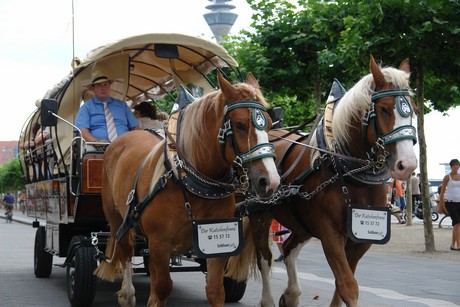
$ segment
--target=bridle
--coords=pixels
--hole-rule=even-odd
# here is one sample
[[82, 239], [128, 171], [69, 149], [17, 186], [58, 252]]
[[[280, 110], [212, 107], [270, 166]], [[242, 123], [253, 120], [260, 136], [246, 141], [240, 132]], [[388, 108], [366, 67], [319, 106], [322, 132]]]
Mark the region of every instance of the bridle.
[[240, 152], [237, 145], [231, 125], [231, 121], [229, 117], [229, 113], [234, 110], [241, 108], [249, 108], [251, 112], [252, 123], [257, 130], [264, 131], [268, 123], [268, 120], [265, 115], [266, 109], [259, 102], [250, 100], [242, 100], [225, 106], [223, 122], [218, 135], [219, 142], [222, 146], [222, 150], [225, 160], [225, 148], [226, 138], [228, 138], [231, 145], [236, 156], [236, 160], [240, 161], [241, 164], [245, 164], [251, 161], [262, 159], [267, 157], [276, 158], [274, 150], [274, 145], [268, 142], [255, 145], [245, 152]]
[[369, 123], [373, 118], [374, 122], [374, 128], [377, 135], [379, 135], [375, 145], [371, 148], [371, 152], [368, 154], [369, 158], [375, 157], [377, 150], [382, 148], [390, 144], [403, 140], [408, 139], [412, 140], [415, 146], [417, 141], [416, 132], [416, 128], [411, 125], [403, 125], [396, 128], [385, 134], [380, 133], [378, 122], [378, 118], [375, 111], [375, 105], [380, 98], [391, 96], [395, 97], [395, 105], [396, 109], [401, 116], [407, 118], [413, 114], [413, 108], [407, 98], [410, 94], [409, 89], [394, 89], [390, 90], [385, 90], [377, 92], [371, 95], [371, 101], [372, 103], [369, 109], [363, 117], [364, 135], [369, 127]]

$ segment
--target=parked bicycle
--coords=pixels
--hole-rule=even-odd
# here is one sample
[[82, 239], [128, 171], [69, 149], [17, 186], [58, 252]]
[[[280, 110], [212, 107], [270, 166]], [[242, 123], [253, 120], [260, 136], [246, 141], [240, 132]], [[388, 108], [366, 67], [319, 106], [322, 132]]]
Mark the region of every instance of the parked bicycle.
[[[423, 209], [422, 202], [420, 201], [416, 201], [413, 205], [413, 207], [412, 218], [416, 217], [423, 220]], [[430, 193], [430, 209], [431, 213], [432, 221], [437, 221], [439, 217], [439, 214], [432, 208], [436, 208], [436, 204], [433, 200], [433, 194], [435, 193]], [[407, 212], [403, 212], [403, 218], [406, 222], [407, 220]]]

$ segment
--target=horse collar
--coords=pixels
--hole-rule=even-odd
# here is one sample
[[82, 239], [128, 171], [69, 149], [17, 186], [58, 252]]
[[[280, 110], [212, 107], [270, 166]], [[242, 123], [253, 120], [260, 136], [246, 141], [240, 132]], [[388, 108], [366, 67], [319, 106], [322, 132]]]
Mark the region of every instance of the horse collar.
[[[231, 171], [223, 178], [216, 180], [209, 178], [194, 168], [188, 163], [180, 151], [174, 136], [179, 134], [179, 126], [175, 126], [176, 134], [171, 133], [168, 129], [165, 130], [166, 134], [165, 146], [164, 150], [165, 164], [167, 171], [171, 173], [175, 181], [178, 182], [191, 193], [199, 197], [209, 199], [218, 199], [226, 197], [233, 193], [236, 189], [236, 185], [233, 184], [235, 177], [233, 171]], [[174, 114], [170, 117], [173, 118]]]

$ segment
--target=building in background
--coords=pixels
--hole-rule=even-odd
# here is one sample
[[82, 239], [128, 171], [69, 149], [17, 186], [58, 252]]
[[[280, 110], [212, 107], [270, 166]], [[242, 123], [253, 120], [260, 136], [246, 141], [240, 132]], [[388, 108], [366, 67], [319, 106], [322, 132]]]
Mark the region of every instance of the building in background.
[[203, 15], [206, 21], [214, 35], [218, 44], [222, 42], [225, 36], [228, 35], [238, 16], [238, 14], [230, 12], [231, 10], [235, 9], [235, 6], [227, 3], [232, 2], [231, 0], [207, 0], [214, 3], [205, 7], [209, 10], [212, 11]]
[[8, 162], [17, 156], [19, 151], [18, 150], [18, 141], [0, 141], [0, 149], [1, 147], [0, 156], [0, 165], [2, 165]]

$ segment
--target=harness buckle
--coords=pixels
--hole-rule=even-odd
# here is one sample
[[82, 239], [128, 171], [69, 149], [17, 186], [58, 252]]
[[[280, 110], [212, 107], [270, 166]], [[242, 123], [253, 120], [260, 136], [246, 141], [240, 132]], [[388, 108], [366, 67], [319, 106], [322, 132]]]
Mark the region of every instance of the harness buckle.
[[342, 186], [342, 191], [344, 195], [348, 195], [348, 188], [346, 186]]
[[133, 202], [135, 191], [135, 189], [132, 189], [128, 195], [126, 203], [127, 207], [128, 206]]

